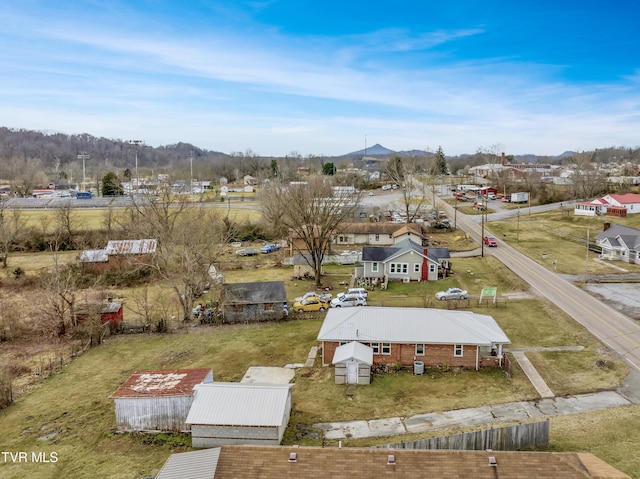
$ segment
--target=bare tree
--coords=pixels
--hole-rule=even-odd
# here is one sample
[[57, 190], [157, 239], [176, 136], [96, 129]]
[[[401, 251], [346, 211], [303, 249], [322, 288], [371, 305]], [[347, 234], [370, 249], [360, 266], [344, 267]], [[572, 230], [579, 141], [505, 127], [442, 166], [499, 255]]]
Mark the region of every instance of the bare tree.
[[187, 195], [175, 195], [167, 188], [158, 196], [143, 196], [135, 197], [126, 217], [128, 221], [124, 226], [129, 235], [139, 238], [157, 239], [157, 250], [150, 264], [143, 263], [139, 266], [147, 266], [153, 268], [159, 276], [167, 282], [176, 295], [183, 313], [183, 320], [188, 321], [191, 317], [194, 299], [202, 293], [210, 283], [209, 271], [227, 238], [222, 216], [218, 210], [204, 207], [200, 204], [190, 202]]
[[44, 314], [54, 320], [57, 325], [56, 331], [59, 336], [63, 336], [76, 325], [76, 320], [75, 311], [78, 293], [77, 280], [77, 273], [73, 267], [61, 264], [59, 261], [59, 253], [55, 246], [52, 246], [51, 252], [52, 252], [54, 264], [51, 272], [43, 277], [41, 284], [43, 291], [41, 308]]
[[571, 178], [574, 195], [579, 198], [589, 199], [606, 190], [606, 182], [605, 173], [599, 168], [599, 164], [595, 163], [595, 153], [589, 152], [582, 152], [573, 156], [571, 159], [573, 163], [573, 171]]
[[20, 209], [12, 209], [6, 208], [6, 204], [4, 201], [0, 203], [0, 252], [3, 269], [8, 267], [8, 259], [10, 252], [21, 244], [25, 237], [26, 231], [26, 220], [22, 215]]
[[402, 158], [395, 156], [389, 160], [386, 166], [385, 173], [389, 180], [399, 186], [401, 193], [400, 204], [405, 214], [406, 222], [411, 223], [416, 218], [426, 201], [429, 181], [425, 174], [428, 168], [425, 159], [419, 159], [415, 157], [407, 158]]
[[293, 240], [292, 244], [302, 244], [296, 247], [298, 253], [304, 254], [309, 265], [314, 269], [316, 286], [321, 286], [321, 275], [323, 259], [328, 250], [333, 232], [341, 222], [353, 217], [360, 200], [360, 194], [351, 188], [333, 188], [329, 179], [318, 176], [311, 176], [307, 184], [295, 185], [288, 185], [278, 182], [271, 182], [268, 188], [263, 192], [263, 216], [267, 222], [273, 224], [277, 223], [281, 229], [287, 229]]

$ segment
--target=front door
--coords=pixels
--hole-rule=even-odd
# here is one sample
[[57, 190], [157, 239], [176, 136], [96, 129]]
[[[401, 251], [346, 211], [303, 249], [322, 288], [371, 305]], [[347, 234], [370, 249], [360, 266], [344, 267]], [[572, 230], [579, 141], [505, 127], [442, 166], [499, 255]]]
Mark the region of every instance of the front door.
[[358, 363], [353, 361], [349, 361], [351, 362], [347, 362], [347, 384], [357, 384], [358, 376]]

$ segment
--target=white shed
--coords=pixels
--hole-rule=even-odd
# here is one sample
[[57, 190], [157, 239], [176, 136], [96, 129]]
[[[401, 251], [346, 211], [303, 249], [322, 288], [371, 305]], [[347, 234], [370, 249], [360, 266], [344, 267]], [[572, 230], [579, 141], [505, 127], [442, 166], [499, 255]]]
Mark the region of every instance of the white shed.
[[356, 341], [353, 341], [336, 348], [334, 355], [333, 362], [335, 366], [335, 384], [370, 384], [371, 378], [371, 367], [373, 363], [373, 348]]
[[281, 384], [227, 383], [218, 382], [210, 384], [204, 384], [197, 387], [193, 404], [185, 422], [191, 429], [193, 448], [208, 448], [234, 444], [257, 445], [279, 445], [282, 439], [289, 420], [292, 405], [290, 384]]
[[195, 389], [198, 384], [213, 383], [213, 371], [209, 368], [149, 371], [142, 371], [132, 374], [110, 397], [114, 399], [117, 431], [137, 431], [146, 432], [169, 431], [189, 431], [185, 422], [193, 401]]

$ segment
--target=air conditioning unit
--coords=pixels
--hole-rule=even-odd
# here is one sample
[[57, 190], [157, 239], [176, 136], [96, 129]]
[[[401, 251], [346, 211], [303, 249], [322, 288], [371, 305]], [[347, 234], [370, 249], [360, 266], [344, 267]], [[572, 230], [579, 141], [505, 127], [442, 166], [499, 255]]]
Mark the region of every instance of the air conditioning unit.
[[402, 281], [404, 282], [402, 283], [410, 283], [410, 277], [403, 277]]

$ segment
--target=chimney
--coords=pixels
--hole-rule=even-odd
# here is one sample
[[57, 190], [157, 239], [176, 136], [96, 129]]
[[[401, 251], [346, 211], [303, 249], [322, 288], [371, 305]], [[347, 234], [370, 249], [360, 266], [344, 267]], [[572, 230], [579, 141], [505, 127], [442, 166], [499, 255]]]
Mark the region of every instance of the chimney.
[[603, 231], [605, 231], [609, 229], [611, 225], [610, 222], [606, 221], [603, 224]]
[[502, 152], [501, 159], [501, 165], [504, 166], [505, 164], [505, 154], [506, 153]]

